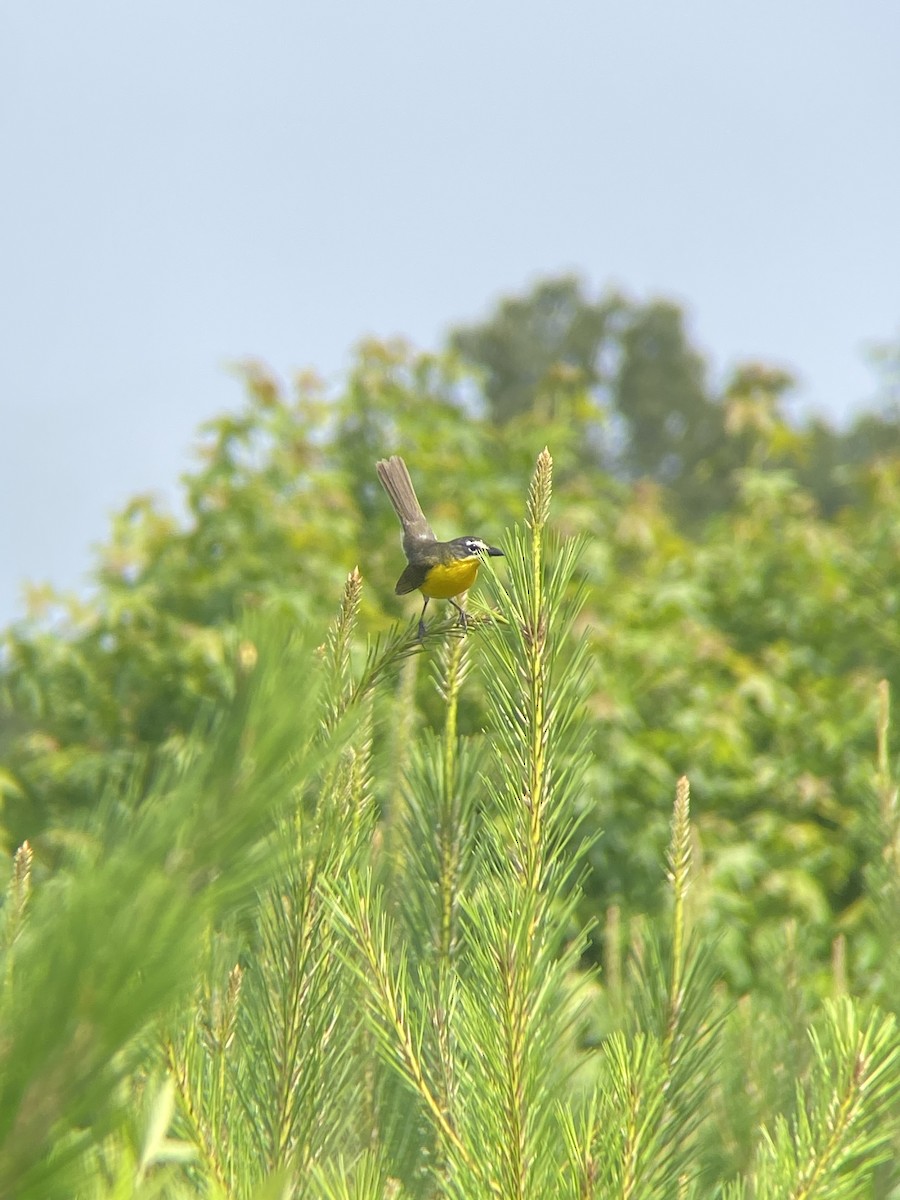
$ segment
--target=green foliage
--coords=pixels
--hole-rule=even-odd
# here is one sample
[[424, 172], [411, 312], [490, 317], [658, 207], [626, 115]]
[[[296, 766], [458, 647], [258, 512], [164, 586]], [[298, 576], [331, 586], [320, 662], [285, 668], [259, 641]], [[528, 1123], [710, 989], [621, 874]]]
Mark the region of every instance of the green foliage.
[[[749, 987], [770, 938], [788, 917], [799, 921], [825, 961], [837, 933], [869, 929], [862, 875], [873, 849], [868, 813], [876, 684], [882, 676], [896, 687], [898, 468], [886, 458], [857, 475], [857, 505], [826, 522], [784, 462], [798, 447], [777, 412], [786, 377], [745, 367], [726, 388], [725, 433], [738, 443], [732, 460], [747, 464], [729, 478], [733, 504], [694, 539], [673, 524], [669, 493], [644, 482], [627, 491], [584, 461], [598, 410], [582, 385], [556, 391], [550, 408], [513, 415], [501, 428], [471, 409], [475, 381], [451, 358], [367, 343], [342, 394], [330, 400], [309, 376], [286, 395], [257, 367], [246, 367], [247, 406], [207, 427], [199, 469], [186, 480], [188, 519], [182, 526], [139, 499], [117, 519], [99, 565], [97, 598], [86, 606], [53, 601], [54, 624], [39, 614], [5, 634], [0, 679], [0, 827], [8, 854], [29, 839], [39, 872], [55, 869], [80, 839], [79, 823], [103, 792], [147, 793], [157, 772], [180, 764], [196, 726], [232, 700], [243, 613], [277, 612], [309, 629], [322, 629], [341, 580], [358, 562], [365, 580], [358, 617], [373, 636], [373, 655], [358, 685], [364, 692], [408, 640], [408, 630], [390, 630], [399, 602], [391, 591], [399, 560], [396, 523], [371, 471], [372, 445], [405, 451], [433, 525], [446, 536], [464, 531], [492, 534], [516, 518], [521, 481], [545, 436], [554, 442], [560, 529], [585, 541], [572, 587], [582, 589], [589, 753], [578, 765], [582, 786], [571, 801], [592, 834], [581, 917], [617, 906], [626, 913], [656, 911], [662, 899], [658, 866], [668, 836], [665, 797], [685, 770], [708, 799], [701, 818], [708, 927], [722, 938], [734, 988]], [[403, 772], [421, 753], [412, 732], [420, 720], [436, 731], [444, 722], [440, 696], [410, 664], [406, 705], [393, 723], [373, 719], [374, 751], [391, 765], [373, 784], [390, 841], [406, 819]], [[466, 734], [486, 727], [494, 681], [475, 672], [456, 700], [456, 727]], [[855, 944], [849, 969], [871, 972], [879, 936]], [[483, 770], [473, 749], [464, 769]], [[580, 298], [569, 286], [565, 311]], [[600, 960], [599, 934], [589, 954]]]
[[583, 285], [577, 278], [567, 276], [538, 283], [527, 296], [502, 300], [493, 316], [482, 325], [456, 329], [451, 336], [451, 346], [463, 359], [485, 372], [484, 393], [492, 419], [500, 424], [522, 414], [546, 408], [556, 391], [597, 386], [605, 381], [600, 355], [612, 333], [624, 302], [614, 295], [593, 304], [585, 295]]
[[760, 1144], [749, 1193], [746, 1181], [727, 1189], [726, 1196], [783, 1197], [809, 1198], [819, 1196], [842, 1200], [870, 1196], [875, 1167], [893, 1157], [891, 1117], [896, 1110], [895, 1082], [900, 1046], [893, 1017], [877, 1014], [865, 1020], [847, 999], [825, 1008], [822, 1029], [812, 1030], [813, 1068], [806, 1080], [798, 1084], [794, 1116], [779, 1115]]
[[669, 299], [654, 298], [642, 303], [614, 291], [592, 299], [583, 281], [572, 275], [538, 281], [527, 294], [502, 299], [485, 321], [451, 331], [451, 349], [477, 371], [490, 421], [504, 425], [527, 414], [550, 420], [568, 410], [581, 425], [580, 460], [625, 479], [647, 479], [665, 488], [669, 504], [683, 527], [696, 530], [704, 521], [730, 508], [735, 500], [735, 474], [743, 469], [789, 470], [805, 487], [828, 518], [860, 501], [870, 464], [900, 450], [897, 343], [879, 346], [870, 355], [883, 380], [878, 404], [840, 428], [816, 415], [790, 423], [783, 405], [795, 382], [789, 371], [757, 362], [739, 364], [721, 388], [712, 386], [707, 360], [690, 341], [683, 307]]
[[[561, 280], [501, 308], [495, 325], [455, 338], [459, 353], [487, 373], [473, 377], [456, 357], [367, 342], [339, 396], [305, 376], [286, 394], [256, 365], [245, 367], [246, 407], [207, 426], [180, 523], [138, 498], [115, 521], [90, 603], [35, 594], [45, 607], [4, 635], [0, 665], [0, 826], [11, 872], [0, 920], [0, 1194], [46, 1196], [563, 1197], [896, 1196], [897, 1033], [898, 811], [888, 709], [898, 658], [900, 480], [891, 410], [860, 418], [846, 434], [784, 421], [785, 373], [745, 364], [715, 396], [676, 306], [588, 300], [577, 281]], [[379, 452], [404, 452], [438, 535], [483, 533], [508, 553], [482, 570], [466, 634], [438, 608], [423, 646], [397, 614], [398, 528], [371, 469]], [[550, 459], [541, 453], [521, 524], [522, 486], [544, 440], [554, 445], [554, 523], [549, 528]], [[686, 773], [701, 803], [690, 817]]]
[[650, 478], [666, 486], [684, 520], [695, 521], [719, 509], [732, 498], [730, 472], [746, 463], [753, 439], [730, 435], [726, 425], [733, 409], [734, 383], [723, 398], [713, 394], [708, 384], [706, 362], [688, 341], [682, 309], [674, 303], [655, 299], [641, 305], [615, 293], [590, 301], [580, 280], [569, 276], [540, 282], [526, 296], [502, 300], [486, 323], [453, 331], [450, 345], [466, 361], [482, 373], [484, 394], [492, 421], [503, 424], [528, 413], [546, 418], [567, 407], [585, 428], [579, 452], [583, 464], [593, 463], [624, 478]]
[[[543, 450], [532, 480], [525, 518], [504, 540], [509, 560], [485, 578], [486, 608], [466, 635], [449, 625], [420, 645], [411, 623], [357, 651], [364, 585], [354, 570], [318, 655], [286, 632], [274, 605], [240, 627], [227, 701], [209, 714], [175, 761], [160, 760], [131, 787], [109, 792], [54, 876], [36, 883], [30, 847], [15, 854], [2, 918], [0, 1192], [19, 1197], [310, 1197], [314, 1200], [642, 1197], [890, 1197], [899, 1185], [895, 1114], [900, 1100], [900, 1038], [892, 1016], [846, 994], [843, 971], [830, 976], [828, 1003], [807, 940], [784, 929], [753, 994], [735, 1005], [721, 983], [729, 954], [704, 930], [715, 895], [698, 857], [686, 778], [679, 780], [667, 840], [667, 878], [660, 915], [633, 927], [625, 962], [614, 913], [606, 923], [607, 965], [599, 978], [587, 965], [586, 869], [598, 846], [583, 799], [591, 755], [592, 636], [585, 624], [587, 542], [548, 530], [552, 463]], [[883, 688], [871, 837], [893, 838], [895, 822]], [[433, 730], [410, 721], [415, 665], [429, 656], [442, 722]], [[895, 874], [887, 858], [867, 883], [888, 917]], [[467, 691], [482, 691], [483, 727], [461, 729]], [[397, 748], [412, 740], [398, 765], [378, 748], [383, 740]]]
[[127, 789], [108, 793], [66, 867], [36, 892], [23, 925], [31, 852], [18, 852], [10, 885], [3, 992], [0, 1001], [3, 1064], [0, 1077], [0, 1193], [10, 1196], [72, 1195], [64, 1169], [91, 1152], [93, 1139], [121, 1123], [128, 1083], [144, 1051], [148, 1023], [186, 995], [195, 973], [195, 960], [211, 922], [247, 903], [266, 873], [272, 819], [287, 809], [294, 793], [334, 749], [311, 749], [307, 732], [316, 706], [313, 687], [287, 709], [283, 699], [294, 690], [297, 672], [308, 670], [309, 651], [278, 628], [257, 631], [251, 625], [234, 666], [234, 702], [196, 733], [179, 764], [157, 770], [137, 806]]
[[698, 503], [708, 511], [710, 504], [708, 489], [714, 478], [727, 484], [727, 472], [715, 471], [714, 455], [724, 442], [723, 410], [708, 394], [705, 362], [688, 344], [680, 309], [671, 303], [655, 302], [635, 312], [621, 335], [621, 358], [614, 383], [615, 405], [628, 430], [623, 464], [632, 477], [651, 477], [674, 487], [687, 511], [691, 510], [690, 485], [692, 478], [699, 492]]

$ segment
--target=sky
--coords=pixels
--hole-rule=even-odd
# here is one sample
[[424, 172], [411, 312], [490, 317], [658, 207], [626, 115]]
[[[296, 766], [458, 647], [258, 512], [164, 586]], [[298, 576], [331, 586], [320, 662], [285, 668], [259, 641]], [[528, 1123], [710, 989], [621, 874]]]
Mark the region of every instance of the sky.
[[422, 348], [436, 347], [452, 326], [485, 318], [496, 301], [554, 273], [578, 271], [595, 292], [615, 285], [638, 299], [667, 295], [687, 306], [691, 333], [719, 377], [742, 358], [788, 366], [800, 378], [799, 403], [844, 420], [878, 391], [865, 347], [900, 334], [899, 5], [876, 0], [628, 0], [453, 0], [104, 0], [43, 0], [1, 6], [0, 24], [0, 627], [24, 615], [24, 580], [83, 590], [112, 514], [136, 493], [152, 492], [174, 508], [200, 423], [242, 402], [229, 363], [259, 358], [283, 379], [309, 366], [337, 385], [361, 337], [401, 334]]

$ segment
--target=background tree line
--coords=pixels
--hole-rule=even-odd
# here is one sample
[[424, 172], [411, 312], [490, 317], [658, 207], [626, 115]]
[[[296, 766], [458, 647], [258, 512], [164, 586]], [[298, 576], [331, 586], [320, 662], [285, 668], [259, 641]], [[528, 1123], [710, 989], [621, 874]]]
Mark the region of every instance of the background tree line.
[[[394, 519], [374, 476], [373, 459], [390, 451], [405, 454], [434, 527], [448, 536], [471, 530], [495, 537], [513, 519], [536, 446], [554, 448], [559, 525], [588, 539], [580, 570], [587, 597], [582, 622], [590, 645], [595, 738], [584, 800], [587, 819], [605, 832], [596, 846], [592, 903], [652, 904], [673, 779], [684, 770], [705, 792], [710, 881], [728, 897], [726, 937], [742, 942], [769, 917], [793, 913], [829, 941], [838, 922], [855, 920], [865, 836], [860, 814], [872, 755], [876, 685], [882, 676], [897, 685], [897, 551], [900, 415], [887, 404], [838, 431], [817, 418], [792, 426], [781, 411], [790, 377], [759, 365], [740, 366], [718, 396], [711, 391], [703, 358], [688, 342], [681, 310], [665, 300], [636, 304], [614, 295], [591, 301], [576, 278], [540, 282], [527, 296], [503, 300], [485, 324], [452, 332], [445, 351], [422, 354], [401, 343], [365, 343], [341, 393], [332, 397], [310, 373], [299, 376], [288, 394], [257, 363], [245, 366], [246, 407], [210, 422], [201, 433], [197, 468], [184, 479], [188, 518], [184, 523], [138, 496], [117, 517], [96, 571], [96, 597], [85, 605], [37, 591], [33, 617], [5, 633], [0, 741], [6, 851], [28, 837], [49, 861], [73, 810], [93, 804], [98, 788], [140, 756], [175, 755], [203, 708], [229, 691], [224, 665], [241, 613], [264, 604], [286, 608], [304, 625], [326, 620], [345, 573], [358, 563], [367, 584], [362, 617], [372, 630], [384, 629], [404, 608], [390, 590], [400, 560]], [[478, 700], [463, 705], [463, 721], [478, 721]]]
[[[214, 749], [223, 714], [241, 706], [250, 621], [276, 622], [318, 640], [336, 692], [322, 714], [310, 716], [312, 668], [296, 658], [260, 728], [272, 726], [271, 781], [290, 742], [290, 713], [301, 713], [307, 775], [291, 786], [331, 797], [323, 862], [343, 844], [352, 862], [427, 899], [448, 868], [422, 861], [435, 810], [422, 801], [437, 778], [463, 780], [446, 814], [486, 881], [498, 861], [476, 847], [508, 844], [516, 818], [474, 795], [515, 797], [515, 744], [497, 735], [517, 719], [498, 724], [496, 678], [522, 679], [511, 659], [473, 672], [445, 657], [458, 638], [448, 619], [419, 647], [392, 588], [401, 560], [395, 518], [374, 477], [374, 459], [389, 451], [404, 454], [437, 535], [475, 532], [496, 540], [522, 520], [522, 498], [541, 446], [553, 448], [553, 534], [574, 547], [555, 604], [577, 658], [557, 650], [578, 691], [566, 697], [581, 737], [559, 743], [560, 827], [522, 842], [559, 866], [545, 917], [556, 931], [534, 959], [567, 992], [589, 967], [603, 964], [593, 1016], [578, 1033], [583, 1047], [621, 1030], [630, 1004], [674, 1004], [667, 985], [622, 981], [624, 947], [669, 918], [673, 897], [661, 865], [675, 854], [686, 882], [686, 813], [673, 850], [672, 799], [678, 777], [689, 775], [696, 800], [692, 904], [728, 995], [764, 1005], [772, 1043], [757, 1048], [759, 1075], [716, 1083], [735, 1123], [717, 1167], [722, 1130], [707, 1120], [703, 1170], [731, 1178], [755, 1154], [752, 1122], [789, 1109], [782, 1064], [765, 1083], [784, 1012], [804, 999], [787, 1062], [811, 1071], [804, 1020], [822, 997], [848, 991], [893, 1011], [898, 1001], [890, 933], [900, 912], [896, 882], [896, 798], [889, 752], [889, 694], [900, 682], [896, 614], [900, 605], [898, 417], [889, 402], [840, 431], [817, 419], [791, 424], [782, 409], [790, 378], [760, 365], [741, 366], [718, 394], [674, 304], [587, 297], [576, 279], [559, 279], [503, 303], [484, 325], [454, 332], [439, 353], [419, 353], [400, 342], [363, 344], [337, 396], [306, 372], [285, 389], [258, 364], [245, 365], [246, 405], [207, 424], [185, 484], [186, 520], [162, 512], [151, 497], [136, 497], [115, 519], [89, 602], [35, 591], [32, 616], [5, 632], [0, 680], [0, 786], [5, 853], [29, 842], [28, 879], [49, 884], [121, 836], [129, 872], [138, 871], [141, 846], [127, 842], [128, 820], [154, 821], [173, 778], [203, 794], [197, 762], [231, 794], [241, 776], [239, 734]], [[330, 946], [343, 928], [376, 981], [389, 969], [364, 930], [380, 901], [360, 892], [336, 897], [325, 889], [303, 928]], [[276, 881], [253, 946], [277, 957], [298, 931], [284, 927]], [[169, 1072], [187, 1088], [191, 1071], [214, 1071], [184, 1030], [168, 1042]], [[343, 716], [358, 705], [362, 715], [337, 769], [322, 762], [315, 729], [336, 741]], [[387, 987], [372, 1035], [395, 1057], [406, 1036]], [[210, 858], [189, 850], [211, 880], [240, 853], [213, 818]], [[456, 1173], [477, 1170], [441, 1122], [429, 1154], [454, 1158]], [[356, 565], [351, 617], [325, 638], [337, 599]], [[209, 1028], [225, 1018], [213, 976], [204, 974]], [[705, 1029], [712, 977], [706, 958], [694, 1014]], [[669, 1034], [660, 1033], [659, 1088], [672, 1085]], [[294, 862], [292, 913], [313, 903]], [[430, 1107], [418, 1066], [405, 1061], [406, 1083]], [[161, 826], [150, 840], [165, 876], [164, 838]], [[668, 1132], [695, 1127], [696, 1112], [685, 1110]], [[510, 583], [518, 603], [529, 603], [526, 577]], [[449, 1004], [439, 970], [434, 1013]], [[658, 1195], [671, 1195], [672, 1172], [662, 1170]], [[241, 878], [259, 887], [258, 860]], [[506, 594], [487, 581], [493, 610]], [[751, 1036], [732, 1022], [727, 1037]], [[503, 933], [496, 911], [485, 927]], [[320, 913], [342, 913], [333, 928]]]
[[503, 299], [486, 322], [452, 331], [448, 343], [481, 377], [487, 413], [498, 424], [550, 404], [566, 390], [584, 395], [593, 409], [593, 421], [583, 412], [586, 427], [585, 462], [624, 480], [650, 479], [665, 487], [681, 519], [695, 526], [735, 501], [738, 469], [751, 466], [788, 467], [815, 499], [822, 515], [829, 516], [855, 499], [853, 469], [900, 448], [900, 414], [896, 396], [897, 357], [890, 347], [881, 347], [871, 355], [882, 374], [882, 396], [874, 409], [859, 413], [841, 430], [818, 415], [788, 425], [783, 404], [796, 383], [789, 371], [759, 363], [742, 364], [717, 388], [702, 354], [690, 341], [681, 306], [662, 298], [639, 303], [613, 292], [591, 299], [578, 277], [567, 276], [538, 282], [527, 295]]

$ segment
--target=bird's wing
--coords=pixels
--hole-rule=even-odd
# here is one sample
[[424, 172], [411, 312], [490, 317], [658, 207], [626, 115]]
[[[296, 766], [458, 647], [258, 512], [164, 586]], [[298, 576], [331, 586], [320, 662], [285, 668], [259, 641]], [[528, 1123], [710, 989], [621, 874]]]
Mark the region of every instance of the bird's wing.
[[396, 595], [404, 595], [414, 591], [422, 586], [428, 573], [428, 568], [422, 565], [408, 564], [395, 585], [395, 591]]

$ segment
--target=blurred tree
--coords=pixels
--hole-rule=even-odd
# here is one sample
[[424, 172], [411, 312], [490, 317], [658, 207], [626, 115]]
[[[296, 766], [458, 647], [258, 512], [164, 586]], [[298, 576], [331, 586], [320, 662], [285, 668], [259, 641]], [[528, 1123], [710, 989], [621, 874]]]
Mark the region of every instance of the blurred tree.
[[621, 335], [621, 354], [614, 384], [615, 404], [628, 429], [627, 448], [621, 457], [632, 477], [646, 476], [668, 485], [680, 480], [705, 450], [723, 438], [722, 414], [707, 395], [706, 366], [700, 354], [688, 345], [681, 308], [667, 301], [654, 301], [632, 311]]
[[442, 356], [416, 354], [401, 344], [364, 344], [343, 393], [329, 398], [315, 376], [303, 375], [290, 395], [260, 366], [250, 362], [239, 369], [248, 396], [244, 409], [209, 422], [202, 430], [198, 467], [184, 478], [187, 519], [183, 524], [160, 512], [151, 498], [137, 497], [115, 518], [109, 543], [101, 550], [96, 597], [86, 606], [49, 593], [38, 596], [33, 618], [6, 632], [0, 676], [0, 785], [6, 846], [13, 848], [28, 836], [45, 852], [72, 813], [91, 807], [106, 785], [132, 770], [134, 759], [178, 755], [204, 709], [228, 696], [232, 677], [226, 667], [242, 612], [263, 606], [286, 610], [301, 624], [324, 628], [348, 570], [359, 564], [367, 581], [362, 612], [369, 628], [382, 629], [405, 610], [392, 588], [400, 569], [399, 529], [374, 475], [374, 459], [391, 452], [407, 453], [422, 500], [437, 531], [448, 536], [503, 528], [518, 509], [522, 478], [528, 478], [538, 438], [556, 436], [562, 464], [577, 435], [565, 418], [536, 430], [528, 417], [500, 443], [496, 430], [463, 411], [453, 396], [460, 379], [457, 365]]
[[[634, 401], [635, 426], [655, 440], [640, 469], [664, 470], [667, 446], [678, 467], [672, 480], [612, 481], [589, 452], [600, 405], [588, 384], [549, 362], [528, 406], [499, 424], [472, 402], [479, 384], [454, 355], [416, 353], [401, 343], [362, 345], [342, 391], [330, 396], [313, 376], [301, 376], [288, 392], [256, 364], [242, 368], [247, 404], [204, 427], [198, 467], [185, 479], [187, 519], [180, 523], [139, 497], [116, 518], [97, 571], [97, 595], [86, 607], [36, 595], [44, 608], [4, 636], [0, 664], [0, 791], [5, 848], [36, 838], [39, 859], [75, 836], [79, 812], [95, 804], [107, 782], [180, 755], [201, 714], [229, 694], [238, 617], [247, 608], [272, 606], [298, 623], [324, 629], [347, 572], [358, 563], [363, 575], [361, 629], [376, 634], [417, 607], [392, 595], [401, 563], [396, 520], [374, 477], [373, 460], [393, 451], [407, 456], [419, 494], [439, 537], [479, 531], [495, 538], [521, 513], [522, 492], [538, 450], [548, 442], [556, 459], [554, 521], [567, 533], [586, 537], [578, 583], [586, 590], [580, 630], [591, 646], [588, 666], [595, 744], [578, 764], [584, 819], [604, 834], [594, 847], [587, 901], [596, 913], [614, 902], [642, 911], [658, 903], [672, 784], [684, 769], [693, 777], [715, 917], [734, 949], [736, 979], [751, 969], [755, 928], [793, 913], [826, 942], [835, 919], [856, 920], [862, 857], [860, 811], [870, 769], [874, 688], [881, 675], [900, 685], [895, 627], [900, 600], [900, 467], [888, 452], [853, 469], [851, 505], [825, 521], [801, 474], [815, 440], [785, 420], [780, 406], [791, 380], [782, 372], [752, 364], [737, 370], [715, 403], [706, 395], [702, 363], [687, 343], [678, 312], [658, 304], [610, 315], [608, 342], [632, 348], [616, 367]], [[662, 381], [670, 362], [691, 437], [653, 428], [654, 379]], [[493, 680], [470, 679], [460, 704], [460, 730], [475, 727]], [[706, 458], [694, 454], [711, 408], [723, 436]], [[426, 680], [417, 697], [414, 720], [432, 721], [436, 703]], [[711, 519], [675, 522], [718, 494]], [[603, 359], [595, 361], [595, 379], [614, 377]]]
[[614, 293], [592, 301], [579, 278], [566, 276], [540, 282], [525, 296], [503, 299], [485, 323], [453, 330], [449, 343], [464, 361], [482, 373], [485, 398], [492, 421], [500, 424], [527, 412], [541, 417], [558, 410], [561, 396], [580, 395], [581, 457], [584, 465], [594, 464], [625, 479], [649, 478], [667, 487], [682, 517], [695, 521], [719, 510], [731, 494], [730, 472], [740, 463], [740, 444], [726, 436], [724, 405], [708, 391], [704, 358], [688, 341], [682, 309], [671, 301], [653, 300], [641, 305]]
[[789, 429], [783, 419], [779, 417], [780, 431], [766, 456], [771, 467], [792, 469], [800, 483], [815, 497], [820, 512], [827, 518], [834, 518], [843, 508], [854, 505], [863, 500], [866, 488], [865, 477], [869, 467], [878, 461], [896, 456], [900, 449], [900, 367], [900, 346], [889, 343], [875, 347], [868, 356], [879, 377], [879, 387], [872, 404], [841, 425], [831, 419], [812, 413]]
[[560, 379], [560, 366], [568, 369], [568, 377], [593, 390], [609, 381], [603, 357], [623, 308], [623, 300], [614, 294], [595, 302], [588, 299], [582, 282], [576, 276], [563, 276], [538, 282], [527, 295], [502, 299], [491, 316], [483, 323], [458, 328], [450, 334], [450, 346], [463, 360], [483, 373], [484, 394], [491, 418], [498, 424], [535, 409], [540, 397]]
[[669, 301], [656, 300], [632, 310], [621, 334], [621, 352], [613, 387], [614, 405], [626, 431], [621, 461], [628, 478], [648, 477], [665, 486], [673, 496], [681, 516], [689, 520], [701, 519], [720, 509], [729, 497], [731, 471], [738, 465], [738, 444], [726, 436], [724, 407], [708, 392], [706, 362], [687, 340], [682, 309]]
[[804, 431], [808, 440], [808, 447], [797, 467], [797, 476], [816, 498], [824, 516], [832, 519], [843, 509], [859, 502], [867, 471], [876, 461], [895, 458], [900, 451], [900, 409], [886, 408], [880, 411], [862, 412], [844, 430], [836, 429], [830, 422], [818, 417], [811, 417]]

